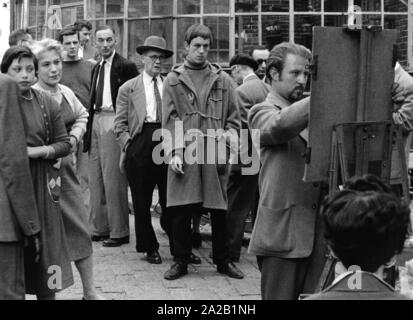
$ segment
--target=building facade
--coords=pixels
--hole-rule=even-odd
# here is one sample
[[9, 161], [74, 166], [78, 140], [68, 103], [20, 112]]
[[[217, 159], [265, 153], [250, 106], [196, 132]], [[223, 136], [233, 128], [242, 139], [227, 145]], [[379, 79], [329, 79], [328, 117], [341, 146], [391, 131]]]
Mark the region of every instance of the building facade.
[[341, 26], [347, 23], [348, 6], [353, 4], [359, 6], [362, 11], [361, 17], [363, 24], [377, 25], [399, 30], [398, 51], [398, 59], [406, 69], [413, 71], [412, 41], [413, 37], [413, 1], [409, 0], [80, 0], [15, 0], [11, 20], [12, 29], [28, 27], [34, 38], [55, 37], [60, 27], [72, 23], [77, 19], [87, 19], [96, 27], [103, 24], [109, 24], [114, 27], [118, 37], [117, 51], [126, 57], [136, 62], [140, 67], [141, 61], [135, 49], [149, 35], [153, 34], [163, 36], [167, 41], [169, 47], [177, 53], [168, 62], [168, 66], [182, 61], [184, 49], [184, 32], [192, 24], [198, 22], [208, 25], [212, 30], [215, 38], [210, 52], [210, 61], [226, 66], [231, 56], [240, 52], [248, 53], [254, 46], [263, 45], [269, 48], [282, 41], [293, 41], [312, 48], [312, 26]]

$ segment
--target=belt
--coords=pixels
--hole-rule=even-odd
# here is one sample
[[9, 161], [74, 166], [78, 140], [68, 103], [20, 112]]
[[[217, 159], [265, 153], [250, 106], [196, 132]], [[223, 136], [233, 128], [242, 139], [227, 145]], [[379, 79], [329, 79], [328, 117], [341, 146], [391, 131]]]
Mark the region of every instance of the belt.
[[161, 126], [161, 122], [144, 122], [144, 126]]
[[96, 114], [101, 113], [115, 113], [115, 111], [111, 109], [104, 109], [100, 108], [98, 109], [94, 109], [94, 113]]

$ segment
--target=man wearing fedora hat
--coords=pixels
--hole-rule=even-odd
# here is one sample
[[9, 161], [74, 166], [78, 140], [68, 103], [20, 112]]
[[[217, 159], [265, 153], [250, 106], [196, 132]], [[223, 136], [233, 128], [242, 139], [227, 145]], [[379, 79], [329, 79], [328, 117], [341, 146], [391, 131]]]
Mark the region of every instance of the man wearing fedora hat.
[[143, 45], [136, 48], [137, 53], [141, 55], [144, 68], [143, 73], [128, 81], [120, 87], [117, 99], [117, 107], [114, 130], [121, 148], [120, 169], [125, 172], [130, 185], [135, 216], [136, 246], [137, 252], [146, 252], [146, 259], [149, 263], [160, 264], [162, 260], [158, 252], [159, 246], [151, 221], [150, 207], [152, 202], [152, 197], [155, 186], [158, 185], [159, 199], [162, 210], [161, 225], [168, 225], [165, 221], [166, 215], [166, 186], [167, 168], [166, 164], [155, 164], [152, 157], [153, 150], [158, 143], [152, 139], [154, 131], [161, 128], [161, 118], [163, 79], [161, 72], [163, 62], [174, 53], [167, 49], [165, 39], [158, 36], [149, 36], [145, 40]]

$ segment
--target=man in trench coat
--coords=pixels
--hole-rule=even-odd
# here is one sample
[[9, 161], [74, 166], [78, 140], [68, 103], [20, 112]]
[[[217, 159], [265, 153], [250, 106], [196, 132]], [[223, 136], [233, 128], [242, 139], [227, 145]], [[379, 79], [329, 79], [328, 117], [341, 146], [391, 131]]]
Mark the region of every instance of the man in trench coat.
[[[240, 115], [237, 105], [234, 85], [230, 77], [217, 66], [209, 63], [206, 58], [212, 41], [212, 34], [209, 28], [203, 25], [195, 24], [186, 31], [185, 38], [186, 60], [183, 65], [175, 67], [165, 80], [163, 91], [163, 126], [170, 134], [164, 136], [165, 153], [169, 162], [167, 182], [167, 205], [170, 209], [171, 225], [171, 239], [175, 264], [165, 273], [164, 278], [168, 280], [174, 280], [186, 274], [191, 252], [191, 221], [192, 213], [204, 210], [211, 213], [213, 251], [214, 263], [218, 266], [217, 271], [234, 278], [243, 278], [242, 272], [233, 264], [229, 262], [228, 241], [226, 226], [227, 192], [229, 149], [228, 145], [232, 135], [240, 126]], [[189, 137], [195, 138], [199, 161], [191, 161], [193, 143], [189, 142]]]

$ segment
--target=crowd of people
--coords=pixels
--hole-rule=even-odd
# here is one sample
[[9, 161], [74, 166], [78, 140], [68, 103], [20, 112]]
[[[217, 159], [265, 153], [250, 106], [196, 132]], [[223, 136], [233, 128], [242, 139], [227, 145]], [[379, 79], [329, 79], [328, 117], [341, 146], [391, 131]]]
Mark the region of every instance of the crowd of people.
[[[154, 190], [158, 189], [161, 226], [168, 236], [173, 263], [163, 276], [167, 280], [175, 280], [188, 274], [188, 264], [201, 264], [202, 260], [191, 250], [200, 245], [199, 216], [209, 214], [212, 228], [212, 259], [219, 273], [235, 279], [244, 279], [244, 274], [238, 267], [246, 218], [251, 214], [254, 225], [248, 252], [256, 256], [261, 275], [261, 294], [263, 299], [298, 299], [301, 293], [314, 294], [330, 248], [340, 262], [344, 275], [324, 292], [311, 298], [354, 298], [351, 290], [345, 295], [340, 290], [353, 265], [359, 266], [364, 279], [381, 293], [372, 297], [403, 298], [381, 279], [384, 265], [400, 252], [408, 233], [409, 210], [387, 185], [372, 176], [355, 178], [339, 193], [322, 206], [323, 192], [320, 184], [304, 183], [303, 178], [310, 97], [303, 98], [310, 70], [312, 55], [310, 50], [299, 44], [281, 43], [271, 49], [256, 47], [248, 54], [236, 54], [230, 61], [230, 74], [208, 60], [208, 53], [213, 42], [213, 34], [207, 26], [195, 23], [186, 30], [184, 38], [185, 58], [167, 74], [162, 73], [166, 59], [174, 55], [163, 37], [151, 35], [136, 50], [142, 59], [142, 70], [116, 52], [118, 36], [110, 25], [102, 25], [94, 30], [88, 21], [79, 21], [60, 30], [58, 39], [33, 40], [23, 29], [13, 32], [1, 64], [0, 88], [0, 144], [3, 151], [0, 157], [0, 299], [24, 299], [26, 294], [35, 294], [38, 299], [55, 299], [55, 293], [73, 284], [71, 261], [75, 264], [82, 282], [84, 299], [102, 299], [95, 289], [93, 270], [93, 241], [102, 243], [102, 247], [118, 247], [130, 242], [128, 195], [129, 185], [133, 205], [136, 251], [144, 254], [147, 263], [162, 264], [158, 241], [152, 223], [151, 208]], [[406, 145], [413, 129], [413, 79], [397, 64], [395, 75], [393, 120], [404, 129]], [[369, 289], [357, 290], [356, 298], [370, 298]], [[93, 31], [95, 41], [94, 46], [89, 43]]]

